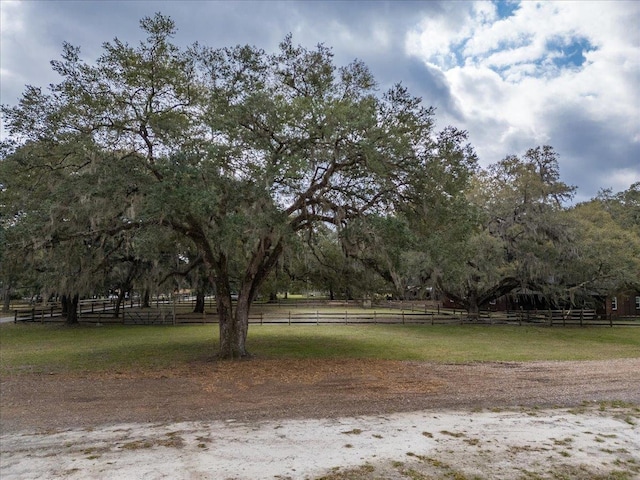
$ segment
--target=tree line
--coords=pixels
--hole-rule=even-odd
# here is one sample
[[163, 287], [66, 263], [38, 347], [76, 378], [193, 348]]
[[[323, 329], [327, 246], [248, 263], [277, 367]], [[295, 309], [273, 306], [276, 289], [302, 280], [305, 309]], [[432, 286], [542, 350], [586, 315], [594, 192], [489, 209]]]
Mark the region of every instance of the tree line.
[[322, 44], [310, 49], [295, 44], [288, 35], [273, 54], [248, 45], [216, 49], [196, 44], [182, 49], [171, 42], [177, 28], [171, 18], [159, 14], [140, 20], [147, 38], [134, 47], [118, 39], [103, 44], [103, 53], [93, 64], [82, 60], [79, 48], [65, 43], [61, 58], [50, 63], [62, 80], [45, 91], [28, 85], [17, 106], [1, 106], [8, 137], [1, 145], [0, 180], [0, 278], [6, 299], [15, 287], [29, 285], [43, 295], [58, 294], [72, 312], [80, 296], [116, 291], [120, 298], [135, 288], [141, 292], [171, 291], [181, 284], [200, 294], [215, 291], [219, 321], [221, 358], [247, 356], [248, 314], [257, 295], [272, 296], [298, 285], [347, 296], [436, 292], [462, 303], [472, 315], [489, 302], [519, 289], [536, 290], [555, 302], [576, 303], [622, 288], [637, 288], [640, 275], [640, 183], [619, 194], [606, 190], [587, 203], [566, 207], [576, 189], [561, 181], [557, 153], [549, 146], [534, 147], [521, 156], [510, 156], [487, 168], [481, 168], [465, 132], [450, 126], [437, 131], [434, 111], [400, 84], [381, 94], [369, 69], [360, 61], [336, 67], [331, 50]]

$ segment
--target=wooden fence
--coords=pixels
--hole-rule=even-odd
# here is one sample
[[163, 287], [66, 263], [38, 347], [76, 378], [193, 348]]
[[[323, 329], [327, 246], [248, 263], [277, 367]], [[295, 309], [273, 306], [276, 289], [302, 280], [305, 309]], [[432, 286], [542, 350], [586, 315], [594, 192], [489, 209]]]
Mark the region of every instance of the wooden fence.
[[27, 308], [26, 307], [17, 309], [14, 310], [14, 322], [42, 322], [40, 323], [49, 322], [56, 322], [60, 321], [62, 312], [60, 307], [57, 305], [41, 305], [37, 307]]
[[[60, 303], [41, 303], [31, 306], [22, 306], [13, 310], [14, 314], [14, 322], [38, 322], [43, 323], [63, 321], [62, 314], [62, 309]], [[86, 315], [107, 317], [113, 315], [115, 304], [113, 300], [95, 300], [80, 300], [78, 306], [78, 313], [80, 318]]]
[[[306, 302], [286, 304], [257, 304], [250, 315], [249, 323], [253, 325], [324, 325], [385, 324], [430, 325], [533, 325], [553, 327], [564, 326], [640, 326], [640, 319], [610, 318], [601, 318], [592, 310], [577, 309], [571, 310], [525, 311], [505, 312], [482, 312], [477, 319], [469, 317], [465, 311], [440, 308], [430, 304], [398, 304], [389, 302], [372, 308], [362, 308], [357, 302]], [[136, 308], [129, 304], [122, 306], [118, 316], [114, 317], [114, 302], [109, 300], [82, 301], [79, 307], [79, 322], [93, 324], [164, 325], [212, 324], [218, 323], [217, 315], [210, 302], [207, 314], [191, 313], [192, 303], [153, 302], [154, 307], [145, 309]], [[14, 310], [14, 322], [64, 322], [59, 305], [46, 304], [36, 307]]]
[[[484, 312], [477, 318], [470, 317], [464, 312], [415, 312], [406, 311], [394, 312], [367, 311], [355, 312], [345, 310], [344, 312], [300, 312], [290, 311], [284, 315], [274, 315], [269, 312], [260, 312], [249, 315], [249, 323], [262, 325], [269, 324], [314, 324], [318, 325], [333, 324], [351, 325], [356, 324], [392, 324], [415, 325], [531, 325], [554, 327], [585, 326], [640, 326], [640, 319], [606, 319], [597, 317], [594, 311], [587, 310], [561, 311], [549, 311], [540, 313], [528, 312], [494, 313]], [[181, 319], [177, 318], [177, 323], [181, 323]]]

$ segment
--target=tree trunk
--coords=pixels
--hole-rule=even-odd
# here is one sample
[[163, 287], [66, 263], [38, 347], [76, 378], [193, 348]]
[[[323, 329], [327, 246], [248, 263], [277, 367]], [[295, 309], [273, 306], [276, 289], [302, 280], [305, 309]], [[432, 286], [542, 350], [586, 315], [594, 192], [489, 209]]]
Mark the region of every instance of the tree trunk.
[[216, 290], [216, 298], [219, 320], [219, 339], [220, 343], [218, 356], [222, 359], [229, 359], [238, 358], [245, 354], [244, 345], [238, 350], [238, 343], [236, 323], [233, 313], [230, 284], [227, 268], [226, 257], [221, 256], [216, 263], [216, 276], [215, 280]]
[[[227, 359], [241, 358], [249, 355], [245, 345], [248, 332], [248, 318], [254, 290], [252, 284], [244, 283], [240, 289], [236, 306], [234, 312], [231, 298], [229, 284], [225, 283], [224, 287], [220, 288], [222, 282], [218, 281], [218, 304], [220, 327], [220, 350], [219, 354], [220, 358]], [[225, 292], [223, 295], [221, 290]]]
[[246, 342], [248, 331], [249, 314], [252, 301], [252, 298], [244, 292], [239, 295], [234, 318], [235, 330], [235, 336], [234, 340], [236, 353], [237, 353], [239, 357], [245, 357], [249, 355], [248, 351], [246, 349]]
[[247, 267], [239, 289], [235, 315], [233, 309], [227, 259], [224, 254], [219, 254], [217, 258], [213, 256], [211, 251], [206, 249], [206, 243], [204, 252], [205, 262], [215, 275], [212, 279], [216, 289], [216, 295], [219, 318], [219, 332], [220, 336], [219, 357], [225, 359], [241, 358], [249, 355], [245, 347], [248, 330], [248, 320], [251, 303], [268, 274], [274, 267], [283, 250], [283, 240], [281, 236], [274, 245], [272, 236], [268, 235], [260, 239]]
[[219, 321], [219, 343], [220, 341], [218, 356], [222, 359], [229, 359], [234, 357], [231, 341], [232, 335], [233, 321], [232, 314], [230, 310], [230, 306], [225, 305], [226, 302], [220, 298], [217, 302]]
[[114, 310], [114, 318], [118, 318], [120, 313], [120, 309], [123, 303], [126, 293], [123, 288], [121, 289], [118, 294], [115, 307]]
[[473, 294], [470, 294], [467, 299], [467, 306], [468, 316], [471, 320], [476, 321], [479, 319], [479, 305], [477, 296]]
[[352, 292], [350, 287], [347, 287], [345, 290], [345, 300], [350, 301], [348, 300], [353, 300], [353, 297]]
[[11, 287], [12, 286], [8, 285], [3, 289], [3, 306], [2, 311], [7, 313], [10, 309], [11, 291]]
[[226, 295], [221, 295], [219, 290], [217, 298], [217, 302], [219, 318], [219, 334], [220, 340], [219, 357], [223, 359], [228, 359], [239, 358], [247, 355], [244, 344], [244, 340], [247, 336], [241, 337], [239, 334], [239, 330], [237, 327], [237, 322], [234, 316], [230, 294]]
[[142, 308], [151, 308], [150, 301], [150, 292], [148, 288], [147, 287], [144, 291], [143, 298]]
[[392, 281], [395, 290], [398, 297], [403, 300], [407, 300], [407, 291], [401, 278], [396, 272], [390, 271], [388, 276]]
[[205, 294], [204, 289], [199, 289], [196, 293], [196, 299], [195, 306], [193, 312], [194, 313], [200, 313], [200, 314], [204, 313], [205, 309]]
[[76, 294], [72, 297], [67, 295], [62, 295], [62, 308], [63, 314], [66, 318], [65, 324], [70, 325], [75, 325], [79, 323], [78, 313], [79, 295], [80, 294]]

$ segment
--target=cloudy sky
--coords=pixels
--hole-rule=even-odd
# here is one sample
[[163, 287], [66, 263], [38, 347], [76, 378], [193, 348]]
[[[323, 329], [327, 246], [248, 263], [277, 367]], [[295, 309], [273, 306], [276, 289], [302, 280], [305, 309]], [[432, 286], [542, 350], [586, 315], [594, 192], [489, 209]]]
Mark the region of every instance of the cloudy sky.
[[44, 87], [58, 80], [48, 61], [59, 58], [64, 40], [80, 47], [85, 60], [91, 61], [101, 54], [101, 44], [116, 37], [134, 44], [142, 38], [138, 20], [159, 11], [172, 17], [179, 28], [175, 41], [184, 47], [196, 41], [212, 47], [251, 44], [272, 52], [289, 31], [296, 42], [311, 47], [319, 43], [332, 47], [337, 64], [345, 64], [358, 57], [370, 67], [383, 90], [400, 81], [428, 105], [436, 106], [438, 126], [454, 125], [467, 131], [483, 165], [491, 164], [510, 154], [520, 155], [528, 148], [549, 143], [559, 153], [562, 179], [578, 188], [577, 201], [589, 199], [602, 187], [622, 191], [640, 178], [640, 2], [616, 0], [594, 1], [424, 1], [178, 1], [22, 1], [0, 0], [0, 101], [4, 104], [16, 104], [26, 84]]

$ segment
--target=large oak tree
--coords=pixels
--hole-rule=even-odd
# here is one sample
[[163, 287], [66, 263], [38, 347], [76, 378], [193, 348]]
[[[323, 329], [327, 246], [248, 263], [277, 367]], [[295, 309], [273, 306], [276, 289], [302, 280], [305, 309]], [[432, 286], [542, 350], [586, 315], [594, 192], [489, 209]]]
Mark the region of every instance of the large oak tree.
[[[13, 167], [23, 167], [21, 175], [35, 175], [45, 183], [52, 172], [64, 172], [65, 179], [73, 183], [91, 173], [98, 188], [83, 186], [84, 202], [68, 204], [69, 214], [51, 220], [67, 224], [58, 240], [96, 239], [138, 229], [165, 228], [177, 233], [196, 250], [217, 293], [221, 357], [245, 356], [249, 308], [259, 289], [295, 233], [325, 221], [339, 228], [349, 219], [371, 212], [387, 212], [410, 179], [428, 163], [437, 138], [433, 133], [433, 112], [399, 85], [380, 96], [370, 71], [359, 61], [336, 68], [330, 49], [320, 45], [311, 50], [294, 45], [290, 36], [283, 41], [278, 52], [272, 55], [251, 46], [217, 49], [194, 46], [182, 50], [171, 42], [176, 28], [171, 18], [158, 14], [140, 22], [148, 37], [135, 47], [117, 39], [104, 44], [104, 52], [94, 64], [82, 61], [79, 48], [65, 44], [62, 59], [51, 64], [63, 79], [46, 93], [28, 86], [18, 106], [2, 108], [13, 143]], [[20, 163], [21, 152], [32, 147], [41, 149], [33, 163]], [[76, 205], [82, 205], [84, 222], [72, 222]], [[237, 279], [238, 304], [232, 303], [232, 279]], [[57, 208], [63, 199], [47, 198]]]
[[432, 279], [439, 290], [466, 307], [471, 316], [477, 316], [480, 308], [490, 301], [519, 289], [525, 292], [537, 291], [541, 296], [546, 294], [556, 272], [559, 256], [571, 240], [567, 221], [562, 215], [565, 202], [572, 197], [574, 188], [561, 181], [557, 154], [550, 145], [529, 149], [523, 157], [510, 156], [484, 170], [479, 171], [467, 192], [467, 205], [461, 206], [459, 222], [456, 228], [460, 233], [457, 240], [451, 235], [444, 236], [447, 241], [429, 251], [434, 267]]

